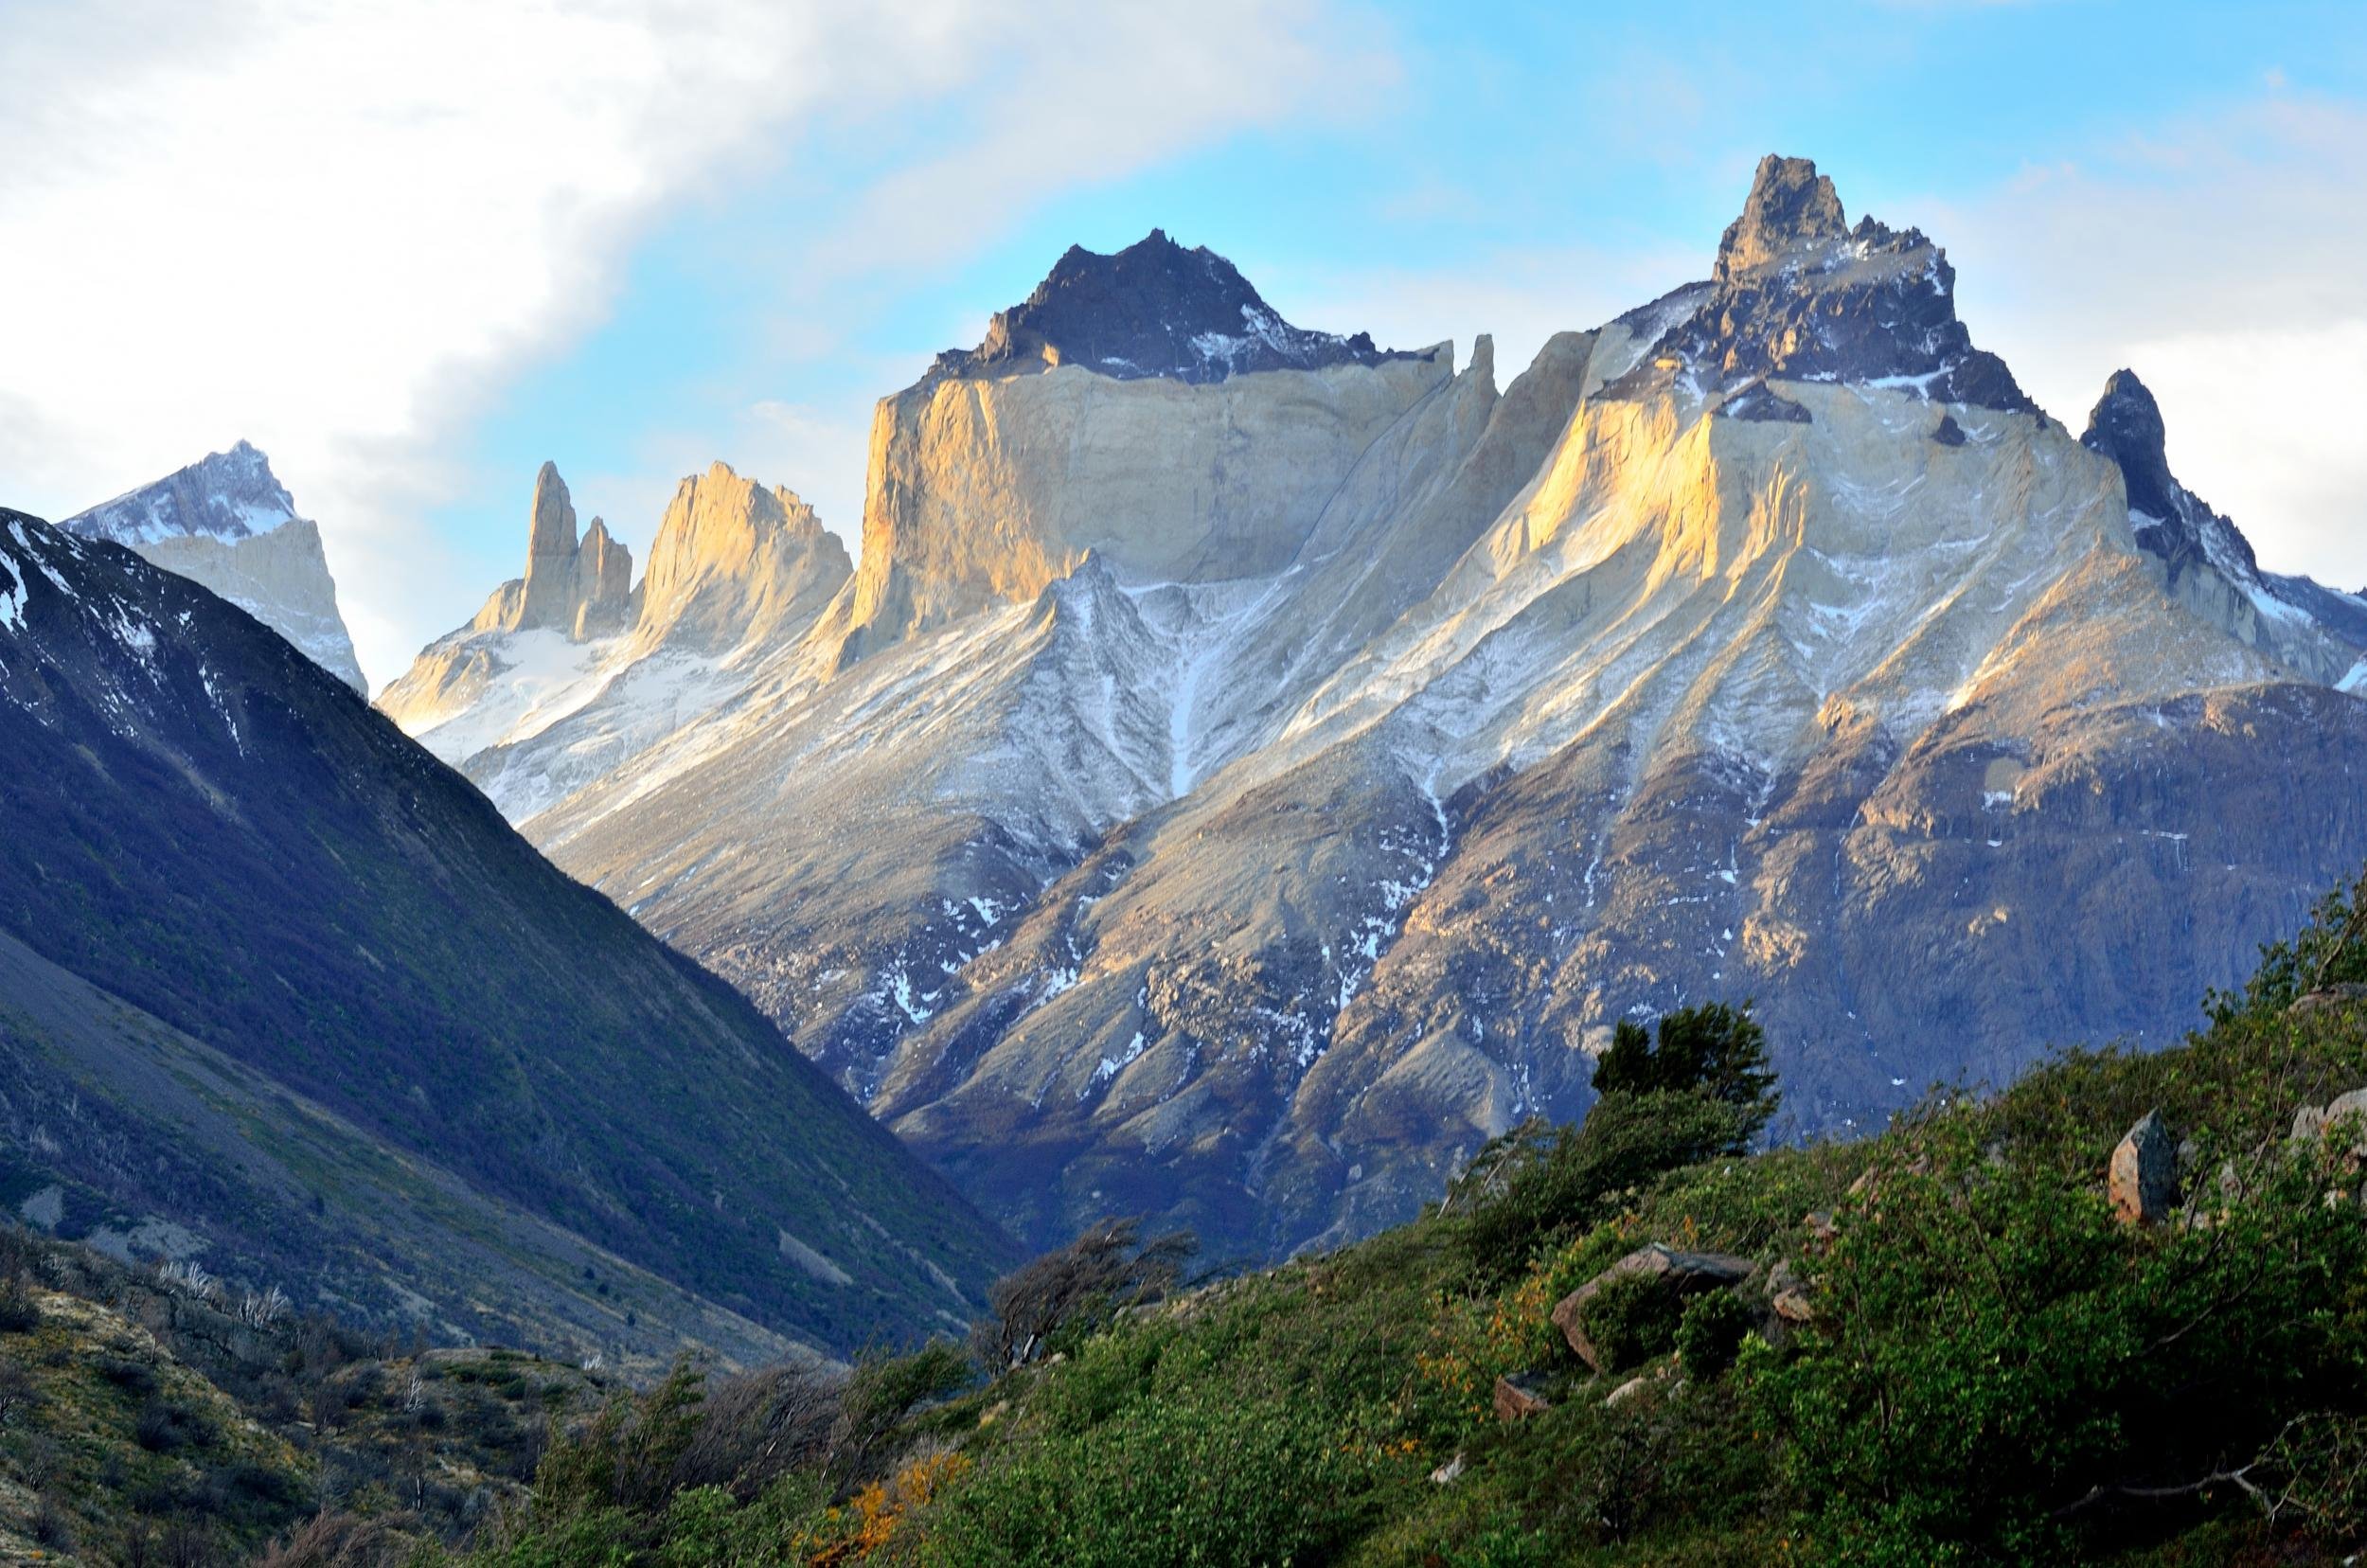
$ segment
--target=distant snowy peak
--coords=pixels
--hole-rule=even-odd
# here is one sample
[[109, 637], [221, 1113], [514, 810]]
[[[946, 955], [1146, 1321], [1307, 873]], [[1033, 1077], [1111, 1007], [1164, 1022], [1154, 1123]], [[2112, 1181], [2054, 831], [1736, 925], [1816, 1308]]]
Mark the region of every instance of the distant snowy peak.
[[106, 540], [135, 547], [176, 537], [203, 535], [232, 542], [268, 531], [297, 517], [291, 494], [273, 473], [266, 454], [242, 438], [226, 453], [215, 453], [167, 476], [63, 521], [60, 526], [82, 537]]
[[1116, 379], [1162, 378], [1203, 384], [1240, 373], [1420, 357], [1429, 353], [1379, 349], [1364, 331], [1346, 336], [1301, 329], [1283, 320], [1230, 261], [1204, 247], [1186, 250], [1154, 228], [1145, 240], [1109, 256], [1072, 246], [1025, 301], [995, 315], [979, 347], [942, 353], [930, 374], [959, 379], [1074, 364]]
[[[2038, 413], [1999, 357], [1974, 347], [1954, 309], [1954, 271], [1940, 249], [1917, 229], [1895, 231], [1867, 217], [1851, 228], [1829, 178], [1818, 175], [1812, 161], [1771, 155], [1762, 160], [1741, 214], [1724, 233], [1708, 293], [1692, 312], [1666, 330], [1636, 365], [1607, 389], [1613, 397], [1638, 397], [1669, 388], [1699, 398], [1720, 398], [1771, 378], [1907, 387], [1934, 401]], [[1793, 419], [1761, 397], [1738, 417]]]

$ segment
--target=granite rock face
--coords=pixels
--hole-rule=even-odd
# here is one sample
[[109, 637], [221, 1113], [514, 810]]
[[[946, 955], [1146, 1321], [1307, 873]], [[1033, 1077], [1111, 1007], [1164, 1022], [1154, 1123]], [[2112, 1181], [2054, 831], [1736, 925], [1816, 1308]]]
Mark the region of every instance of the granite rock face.
[[598, 518], [577, 539], [572, 503], [555, 467], [546, 463], [538, 476], [530, 515], [527, 574], [498, 588], [473, 621], [430, 645], [379, 698], [380, 708], [436, 754], [467, 774], [516, 820], [523, 820], [748, 689], [771, 660], [794, 651], [852, 575], [845, 550], [793, 491], [764, 486], [720, 462], [682, 481], [659, 525], [644, 581], [632, 582], [631, 555]]
[[2252, 548], [2234, 524], [2177, 480], [2168, 464], [2166, 424], [2154, 396], [2132, 370], [2116, 370], [2091, 413], [2081, 445], [2109, 459], [2121, 472], [2135, 537], [2140, 545], [2162, 561], [2170, 593], [2243, 641], [2270, 651], [2282, 661], [2331, 685], [2350, 679], [2367, 647], [2367, 601], [2307, 580], [2262, 572]]
[[1217, 1251], [1269, 1256], [1331, 1244], [1409, 1217], [1488, 1138], [1527, 1114], [1583, 1115], [1596, 1050], [1619, 1021], [1706, 999], [1757, 998], [1783, 1079], [1788, 1134], [1872, 1124], [1941, 1077], [2002, 1079], [2064, 1040], [2168, 1041], [2326, 885], [2367, 858], [2367, 811], [2353, 784], [2367, 735], [2332, 612], [2265, 577], [2292, 630], [2214, 573], [2170, 574], [2141, 536], [2121, 463], [2035, 411], [1954, 317], [1952, 273], [1923, 236], [1848, 218], [1810, 166], [1767, 164], [1708, 278], [1548, 346], [1506, 386], [1483, 338], [1459, 374], [1447, 354], [1225, 375], [1115, 375], [1040, 353], [936, 370], [880, 407], [860, 570], [802, 638], [781, 637], [752, 682], [593, 778], [570, 773], [523, 820], [555, 860], [743, 986], [832, 1075], [1038, 1245], [1116, 1213], [1195, 1226]]
[[471, 626], [473, 631], [494, 633], [553, 631], [578, 643], [614, 633], [630, 622], [632, 609], [632, 566], [630, 552], [611, 536], [598, 517], [578, 540], [577, 517], [567, 487], [553, 463], [546, 461], [539, 471], [530, 508], [527, 561], [525, 576], [498, 588]]
[[273, 472], [265, 454], [243, 440], [162, 479], [65, 520], [59, 526], [81, 537], [125, 544], [164, 568], [197, 581], [261, 621], [358, 691], [367, 687], [339, 607], [317, 524], [298, 514], [293, 497]]

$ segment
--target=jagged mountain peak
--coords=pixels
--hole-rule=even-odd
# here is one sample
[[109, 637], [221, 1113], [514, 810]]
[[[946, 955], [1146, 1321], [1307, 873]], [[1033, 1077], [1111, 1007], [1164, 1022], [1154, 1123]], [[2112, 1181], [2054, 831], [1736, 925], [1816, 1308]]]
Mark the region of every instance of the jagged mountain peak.
[[1343, 363], [1372, 364], [1411, 354], [1376, 348], [1368, 332], [1344, 336], [1294, 327], [1280, 316], [1231, 261], [1204, 246], [1186, 249], [1155, 227], [1140, 241], [1107, 255], [1072, 244], [1026, 300], [996, 314], [978, 348], [942, 353], [932, 372], [934, 377], [968, 377], [1074, 364], [1117, 379], [1164, 378], [1196, 383], [1221, 381], [1229, 375], [1276, 369], [1313, 369]]
[[196, 581], [277, 631], [310, 657], [359, 690], [367, 686], [339, 609], [317, 525], [301, 516], [262, 450], [241, 437], [229, 448], [59, 524], [69, 534], [123, 544], [169, 570]]
[[2175, 498], [2179, 489], [2167, 467], [2165, 423], [2156, 398], [2132, 369], [2123, 368], [2113, 372], [2091, 413], [2081, 444], [2114, 460], [2124, 472], [2131, 509], [2160, 519], [2174, 519], [2180, 512]]
[[2216, 567], [2240, 588], [2260, 582], [2256, 555], [2239, 529], [2175, 478], [2166, 458], [2166, 423], [2155, 397], [2133, 370], [2124, 367], [2111, 374], [2081, 437], [2082, 445], [2113, 461], [2121, 471], [2137, 540], [2165, 561], [2174, 581], [2198, 561]]
[[1770, 153], [1760, 161], [1743, 210], [1722, 236], [1715, 276], [1721, 281], [1778, 256], [1808, 244], [1844, 238], [1848, 232], [1844, 212], [1830, 177], [1818, 174], [1813, 160]]
[[1833, 182], [1809, 160], [1771, 154], [1761, 160], [1741, 213], [1723, 234], [1711, 282], [1695, 307], [1666, 330], [1636, 365], [1606, 388], [1614, 397], [1638, 397], [1670, 389], [1694, 399], [1716, 400], [1741, 393], [1769, 379], [1903, 386], [1931, 401], [2038, 414], [2001, 359], [1973, 346], [1954, 309], [1954, 271], [1941, 249], [1916, 228], [1895, 230], [1867, 216], [1850, 227]]
[[546, 460], [538, 471], [530, 510], [529, 528], [529, 556], [570, 556], [578, 547], [577, 520], [568, 488], [553, 461]]
[[171, 473], [64, 520], [60, 526], [83, 537], [108, 540], [134, 547], [174, 537], [203, 535], [232, 541], [268, 531], [297, 516], [292, 495], [273, 472], [266, 454], [242, 437], [227, 451], [214, 453]]

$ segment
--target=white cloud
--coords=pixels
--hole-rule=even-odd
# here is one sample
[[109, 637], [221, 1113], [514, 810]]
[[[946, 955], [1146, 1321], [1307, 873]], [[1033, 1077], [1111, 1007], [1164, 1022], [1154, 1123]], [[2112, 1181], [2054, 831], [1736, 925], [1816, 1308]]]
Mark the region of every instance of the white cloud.
[[2266, 564], [2358, 589], [2367, 578], [2367, 295], [2358, 286], [2358, 258], [2367, 248], [2367, 109], [2274, 93], [2053, 166], [2029, 169], [2002, 188], [1961, 202], [1931, 201], [1910, 216], [1945, 242], [1960, 272], [1960, 306], [1978, 341], [2002, 354], [2039, 403], [2076, 431], [2113, 368], [2133, 367], [2163, 405], [2173, 472], [2246, 531]]
[[[793, 130], [822, 115], [872, 120], [899, 162], [841, 236], [822, 236], [814, 253], [851, 267], [893, 254], [927, 267], [1067, 182], [1102, 179], [1327, 91], [1331, 20], [1312, 4], [1109, 8], [1002, 0], [690, 4], [684, 0], [405, 0], [392, 4], [52, 0], [10, 11], [11, 89], [0, 118], [0, 449], [20, 507], [67, 512], [246, 436], [266, 448], [303, 507], [320, 517], [365, 666], [386, 680], [426, 636], [465, 615], [487, 586], [417, 520], [461, 485], [453, 440], [504, 382], [601, 317], [632, 241], [676, 204], [740, 187], [775, 162]], [[886, 129], [899, 107], [968, 97], [989, 133], [951, 147], [901, 145]], [[1345, 68], [1366, 74], [1372, 59], [1345, 51]], [[1129, 93], [1156, 68], [1159, 92]]]

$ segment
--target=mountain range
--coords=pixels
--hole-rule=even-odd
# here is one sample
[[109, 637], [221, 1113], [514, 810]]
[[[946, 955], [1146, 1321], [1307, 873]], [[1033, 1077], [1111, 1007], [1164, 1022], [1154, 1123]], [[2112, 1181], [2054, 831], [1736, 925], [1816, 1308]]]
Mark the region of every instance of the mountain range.
[[537, 478], [526, 571], [382, 696], [383, 709], [472, 779], [555, 862], [749, 995], [820, 1067], [1027, 1242], [1047, 1245], [1112, 1212], [1192, 1224], [1219, 1251], [1268, 1257], [1363, 1235], [1412, 1215], [1481, 1144], [1524, 1117], [1582, 1114], [1593, 1059], [1618, 1021], [1708, 998], [1756, 999], [1785, 1083], [1788, 1136], [1875, 1125], [1940, 1078], [1997, 1081], [2072, 1039], [2164, 1042], [2325, 884], [2367, 855], [2355, 767], [2367, 754], [2367, 602], [2260, 566], [2239, 530], [2175, 479], [2161, 411], [2133, 373], [2113, 376], [2079, 437], [2039, 408], [1956, 315], [1953, 267], [1927, 235], [1846, 215], [1832, 183], [1806, 160], [1768, 157], [1702, 280], [1546, 346], [1501, 386], [1489, 339], [1397, 350], [1287, 323], [1227, 260], [1158, 233], [1111, 257], [1072, 248], [1035, 293], [877, 408], [856, 562], [794, 497], [719, 467], [683, 482], [640, 586], [587, 568], [557, 472]]

